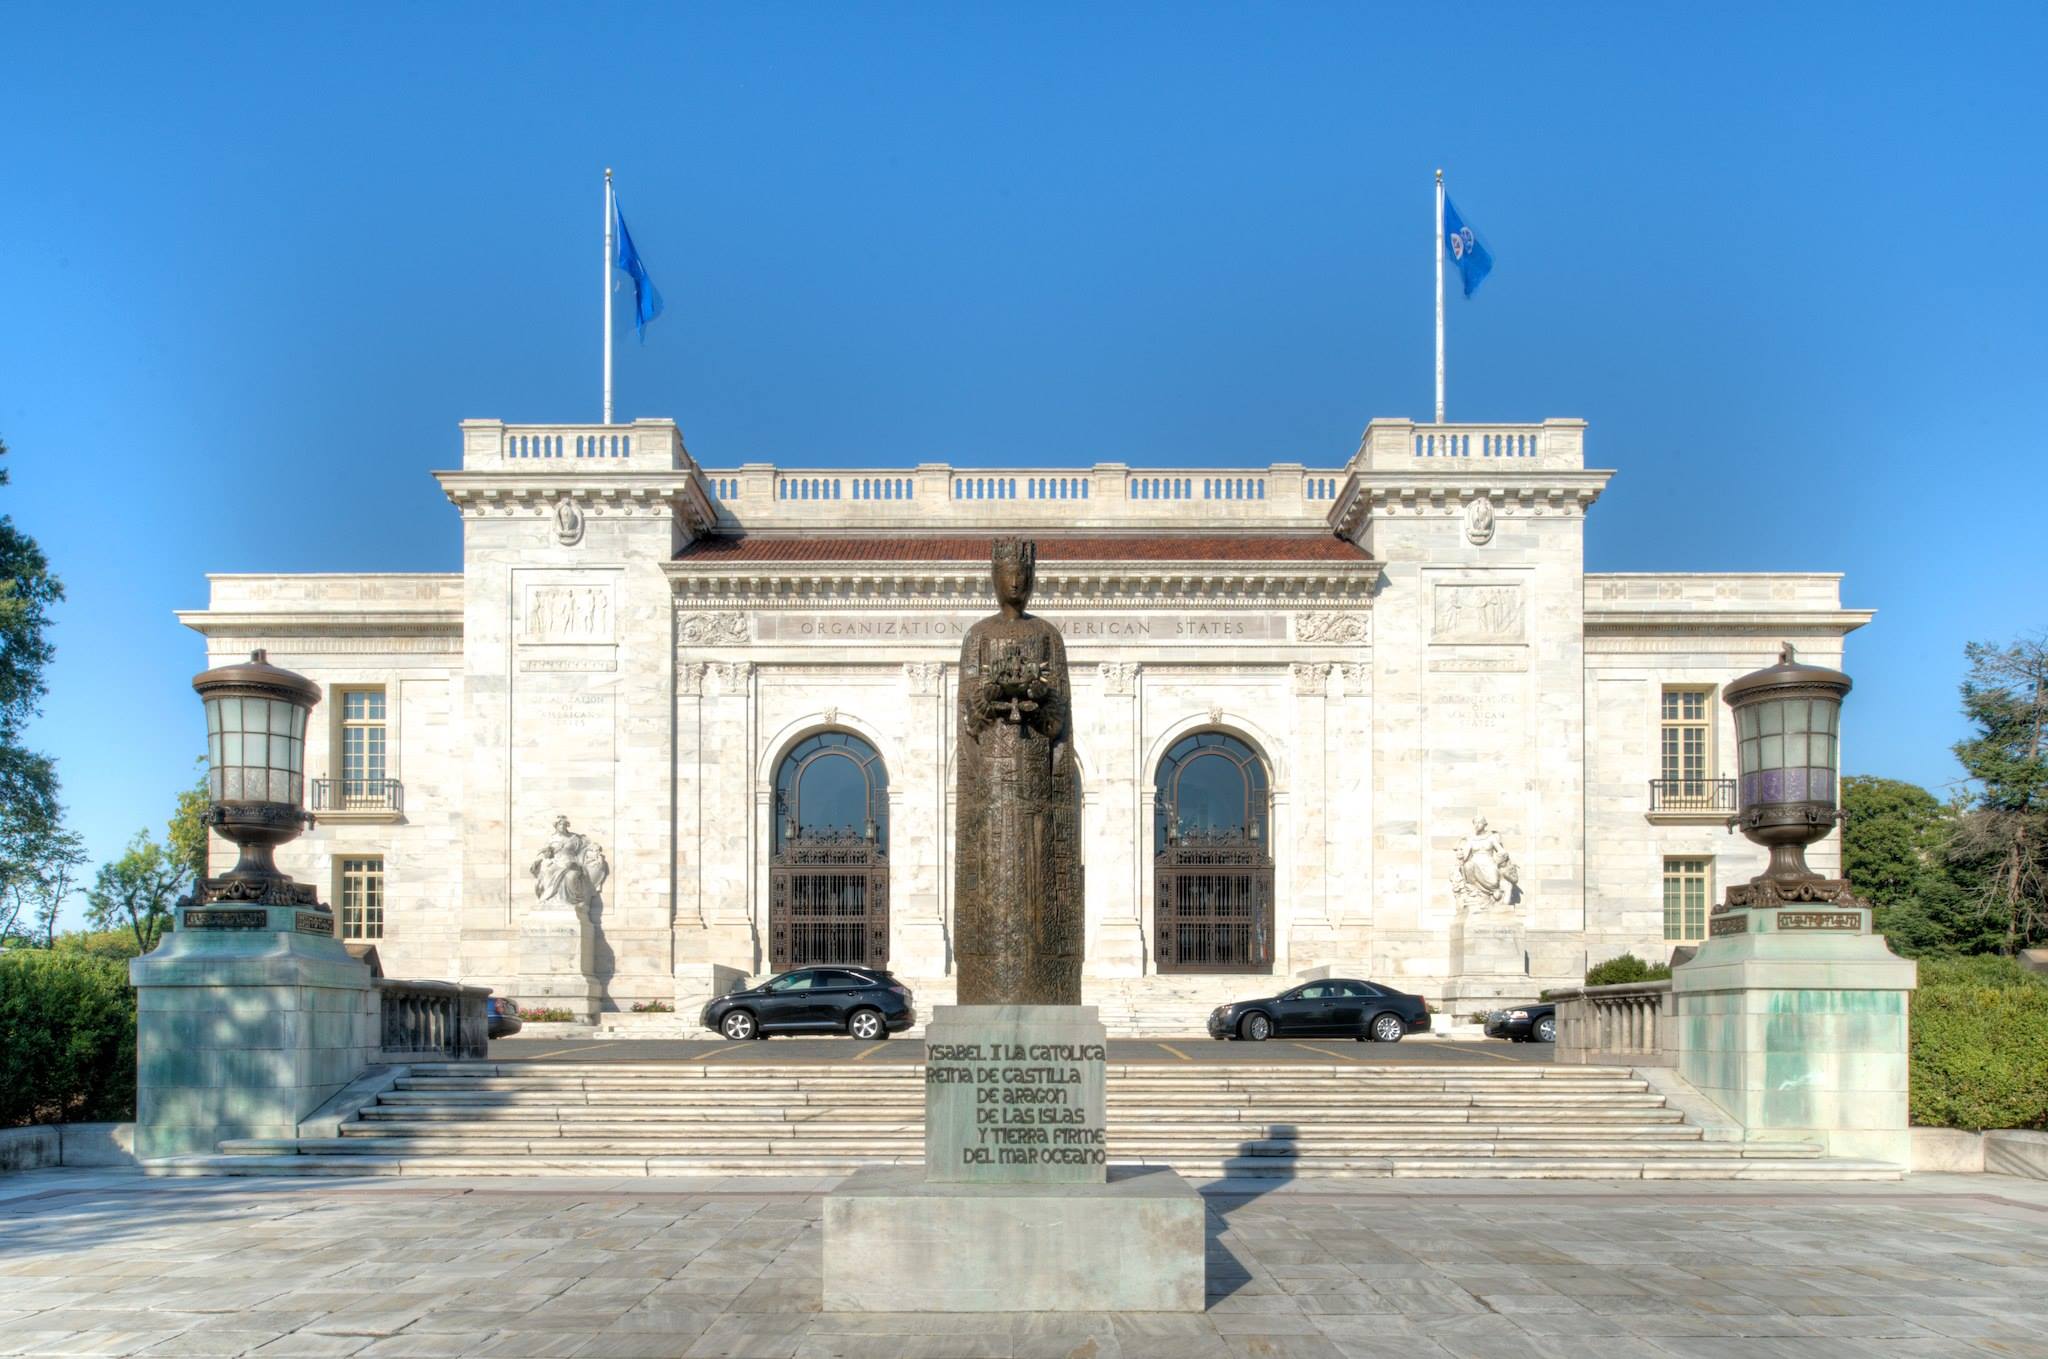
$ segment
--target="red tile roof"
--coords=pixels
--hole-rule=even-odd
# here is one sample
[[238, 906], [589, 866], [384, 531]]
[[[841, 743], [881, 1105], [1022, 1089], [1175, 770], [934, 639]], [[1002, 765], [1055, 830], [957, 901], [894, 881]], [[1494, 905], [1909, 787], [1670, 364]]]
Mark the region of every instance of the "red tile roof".
[[[1225, 561], [1362, 563], [1371, 558], [1352, 542], [1325, 534], [1206, 534], [1202, 535], [1035, 535], [1040, 561]], [[993, 538], [989, 536], [844, 537], [740, 535], [701, 538], [680, 550], [677, 559], [706, 564], [769, 562], [987, 562]]]

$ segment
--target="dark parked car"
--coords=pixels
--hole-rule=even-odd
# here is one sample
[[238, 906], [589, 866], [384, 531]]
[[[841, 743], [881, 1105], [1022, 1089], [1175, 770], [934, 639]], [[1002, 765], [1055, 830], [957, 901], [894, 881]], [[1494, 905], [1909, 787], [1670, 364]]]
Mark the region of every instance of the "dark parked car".
[[859, 1039], [878, 1040], [911, 1027], [917, 1021], [912, 993], [885, 970], [860, 967], [807, 967], [785, 972], [756, 987], [716, 998], [703, 1008], [701, 1023], [733, 1040], [765, 1038], [774, 1033], [845, 1033]]
[[1517, 1042], [1531, 1041], [1547, 1043], [1555, 1042], [1556, 1026], [1553, 1004], [1541, 1003], [1489, 1012], [1483, 1029], [1488, 1037], [1507, 1038]]
[[519, 1032], [524, 1025], [518, 1013], [517, 1001], [494, 995], [486, 998], [487, 1038], [494, 1039], [508, 1037]]
[[1430, 1032], [1430, 1008], [1422, 998], [1366, 981], [1333, 978], [1310, 982], [1271, 997], [1219, 1006], [1209, 1017], [1208, 1028], [1212, 1038], [1260, 1041], [1273, 1036], [1341, 1036], [1394, 1043], [1406, 1035]]

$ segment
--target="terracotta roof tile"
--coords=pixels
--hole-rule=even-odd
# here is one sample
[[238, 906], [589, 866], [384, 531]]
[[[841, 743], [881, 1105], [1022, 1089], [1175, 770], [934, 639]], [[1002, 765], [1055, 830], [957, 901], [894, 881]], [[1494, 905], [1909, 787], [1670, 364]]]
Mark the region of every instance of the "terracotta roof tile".
[[[1358, 545], [1328, 534], [1208, 534], [1200, 535], [1033, 535], [1040, 561], [1225, 561], [1361, 563], [1371, 559]], [[707, 564], [770, 562], [988, 561], [993, 537], [987, 536], [842, 537], [739, 535], [701, 538], [680, 550], [678, 560]]]

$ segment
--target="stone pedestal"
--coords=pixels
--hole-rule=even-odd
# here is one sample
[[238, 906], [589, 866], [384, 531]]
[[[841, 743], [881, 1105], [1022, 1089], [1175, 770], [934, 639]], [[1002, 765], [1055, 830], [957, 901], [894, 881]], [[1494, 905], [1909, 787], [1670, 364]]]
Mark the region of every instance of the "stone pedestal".
[[596, 978], [594, 930], [589, 916], [581, 910], [558, 907], [535, 907], [521, 919], [512, 995], [524, 1009], [569, 1009], [579, 1021], [593, 1021], [600, 1007], [601, 987]]
[[1492, 1008], [1502, 1002], [1532, 1000], [1537, 992], [1527, 968], [1524, 929], [1501, 912], [1460, 912], [1451, 930], [1451, 975], [1446, 981], [1445, 1006], [1457, 1015]]
[[155, 951], [129, 964], [138, 1004], [136, 1154], [145, 1159], [214, 1151], [222, 1138], [294, 1137], [299, 1123], [377, 1059], [379, 1012], [369, 967], [351, 957], [333, 935], [333, 915], [301, 906], [212, 905], [177, 907], [174, 930]]
[[1120, 1167], [1095, 1184], [942, 1184], [925, 1182], [914, 1168], [863, 1171], [826, 1197], [823, 1305], [827, 1311], [936, 1312], [1202, 1311], [1204, 1303], [1204, 1208], [1199, 1195], [1176, 1173], [1163, 1167]]
[[1204, 1210], [1199, 1196], [1178, 1174], [1163, 1168], [1108, 1168], [1106, 1153], [1106, 1034], [1093, 1006], [939, 1006], [926, 1035], [926, 1168], [862, 1172], [826, 1198], [824, 1304], [829, 1311], [1200, 1311], [1204, 1300]]
[[1892, 954], [1881, 937], [1871, 934], [1869, 907], [1821, 904], [1716, 911], [1710, 927], [1713, 937], [1673, 973], [1672, 996], [1679, 1073], [1740, 1123], [1751, 1138], [1805, 1138], [1824, 1145], [1829, 1154], [1911, 1163], [1908, 1117], [1908, 999], [1916, 984], [1916, 964]]

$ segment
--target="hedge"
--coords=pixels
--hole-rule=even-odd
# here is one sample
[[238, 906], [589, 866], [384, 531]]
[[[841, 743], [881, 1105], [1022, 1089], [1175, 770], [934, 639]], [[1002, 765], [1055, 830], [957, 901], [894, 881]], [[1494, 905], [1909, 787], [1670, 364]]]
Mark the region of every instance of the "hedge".
[[0, 954], [0, 1128], [45, 1123], [130, 1120], [135, 1112], [136, 1010], [125, 963], [83, 954], [32, 950], [9, 950]]
[[1972, 1130], [2048, 1128], [2048, 984], [2007, 957], [1981, 956], [1919, 962], [1919, 985], [1910, 1006], [1910, 1113], [1914, 1125]]
[[1669, 964], [1648, 964], [1631, 953], [1626, 953], [1591, 967], [1586, 974], [1584, 985], [1589, 986], [1615, 985], [1655, 980], [1668, 980], [1672, 976]]

